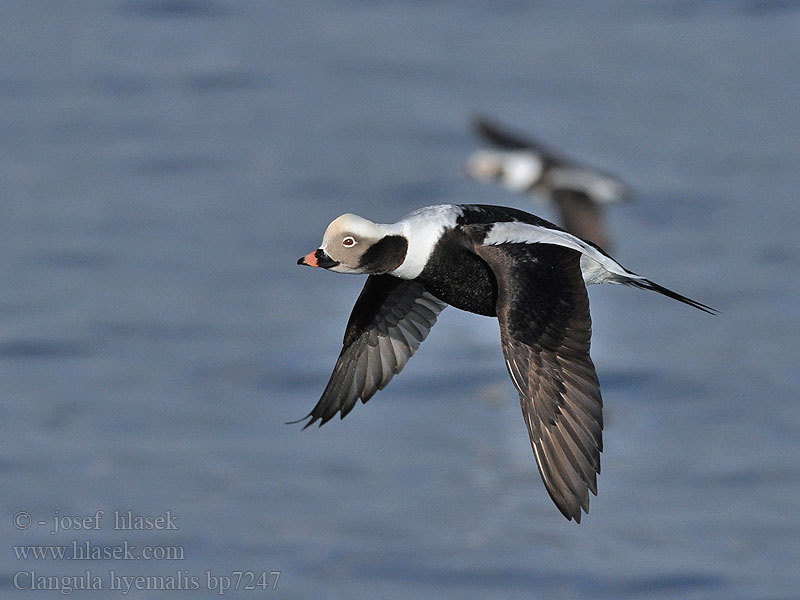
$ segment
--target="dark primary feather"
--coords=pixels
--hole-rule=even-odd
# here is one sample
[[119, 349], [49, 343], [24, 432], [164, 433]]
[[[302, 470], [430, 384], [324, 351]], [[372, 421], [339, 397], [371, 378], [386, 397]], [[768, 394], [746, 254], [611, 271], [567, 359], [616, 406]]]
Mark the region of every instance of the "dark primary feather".
[[499, 286], [498, 309], [503, 351], [510, 376], [519, 393], [521, 405], [540, 473], [550, 496], [565, 517], [580, 522], [582, 511], [589, 511], [589, 492], [597, 493], [596, 475], [600, 470], [600, 453], [602, 449], [602, 401], [597, 376], [589, 354], [591, 330], [588, 297], [579, 266], [580, 254], [573, 250], [551, 245], [503, 244], [492, 246], [478, 246], [476, 250], [490, 265], [497, 275]]
[[321, 426], [339, 412], [342, 419], [350, 412], [359, 398], [365, 403], [380, 389], [384, 388], [395, 374], [400, 372], [425, 338], [436, 321], [438, 314], [447, 306], [426, 292], [420, 283], [400, 279], [390, 275], [370, 275], [354, 307], [344, 335], [343, 347], [326, 388], [317, 404], [305, 418], [311, 418], [304, 428], [319, 420]]

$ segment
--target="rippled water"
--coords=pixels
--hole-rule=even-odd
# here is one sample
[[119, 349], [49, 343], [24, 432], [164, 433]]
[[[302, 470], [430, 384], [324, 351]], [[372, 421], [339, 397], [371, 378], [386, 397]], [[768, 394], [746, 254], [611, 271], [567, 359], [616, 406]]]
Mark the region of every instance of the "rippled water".
[[[15, 595], [20, 571], [78, 576], [88, 568], [108, 586], [110, 569], [124, 575], [197, 575], [201, 589], [183, 595], [212, 598], [204, 573], [281, 571], [276, 598], [797, 598], [800, 585], [798, 287], [797, 166], [800, 162], [800, 4], [791, 1], [506, 3], [502, 8], [452, 1], [413, 4], [343, 1], [323, 4], [179, 0], [7, 2], [0, 7], [0, 338], [0, 533], [0, 594]], [[603, 387], [607, 419], [600, 492], [580, 527], [561, 518], [541, 485], [514, 392], [502, 362], [496, 322], [449, 309], [402, 376], [345, 420], [307, 431], [283, 423], [308, 413], [325, 385], [362, 279], [297, 268], [296, 258], [316, 247], [329, 220], [345, 211], [389, 222], [420, 206], [444, 202], [502, 203], [552, 215], [523, 199], [467, 181], [459, 173], [464, 159], [477, 145], [466, 125], [474, 111], [488, 114], [628, 179], [640, 193], [637, 201], [609, 212], [622, 264], [723, 311], [714, 318], [655, 295], [616, 287], [592, 288], [594, 358]], [[12, 545], [68, 544], [72, 541], [181, 547], [185, 561], [87, 561], [16, 559]], [[115, 532], [110, 517], [113, 510], [178, 515], [178, 531]], [[53, 515], [92, 515], [107, 511], [101, 529], [49, 533]], [[131, 590], [129, 598], [171, 597], [178, 592]], [[14, 527], [20, 510], [35, 520], [28, 530]], [[24, 598], [52, 598], [58, 591], [27, 591]]]

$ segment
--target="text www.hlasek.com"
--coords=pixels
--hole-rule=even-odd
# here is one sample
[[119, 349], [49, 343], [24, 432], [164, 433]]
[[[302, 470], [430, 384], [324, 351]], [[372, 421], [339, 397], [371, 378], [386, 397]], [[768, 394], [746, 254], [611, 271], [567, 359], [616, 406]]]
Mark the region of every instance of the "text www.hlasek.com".
[[79, 541], [73, 540], [69, 545], [36, 545], [12, 546], [17, 560], [70, 560], [74, 561], [89, 560], [93, 561], [100, 560], [155, 560], [160, 561], [185, 560], [183, 546], [145, 546], [139, 547], [129, 544], [127, 540], [118, 545], [97, 545], [88, 540]]

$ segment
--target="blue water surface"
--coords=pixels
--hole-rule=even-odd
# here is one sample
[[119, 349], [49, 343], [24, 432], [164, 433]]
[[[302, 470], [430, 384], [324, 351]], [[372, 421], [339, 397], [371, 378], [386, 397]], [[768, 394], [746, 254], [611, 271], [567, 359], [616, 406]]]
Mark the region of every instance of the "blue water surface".
[[[342, 0], [327, 3], [214, 0], [4, 1], [0, 7], [0, 527], [0, 596], [52, 599], [59, 591], [33, 589], [28, 574], [101, 577], [105, 590], [80, 597], [124, 597], [109, 588], [109, 572], [142, 577], [197, 576], [198, 590], [132, 589], [127, 598], [220, 597], [206, 576], [281, 571], [276, 590], [226, 590], [240, 598], [541, 598], [790, 599], [800, 595], [800, 424], [798, 173], [800, 162], [800, 3], [747, 0], [713, 3], [686, 0], [483, 4], [450, 0], [419, 3]], [[487, 114], [627, 179], [639, 192], [635, 202], [608, 210], [619, 260], [627, 267], [723, 311], [715, 318], [662, 297], [618, 286], [592, 287], [593, 352], [606, 404], [605, 448], [598, 496], [580, 526], [562, 519], [543, 488], [501, 354], [496, 321], [448, 309], [401, 377], [346, 419], [305, 431], [283, 424], [306, 414], [318, 399], [339, 351], [344, 325], [364, 279], [296, 267], [296, 258], [317, 247], [327, 222], [345, 211], [390, 223], [419, 206], [452, 202], [508, 204], [554, 218], [546, 207], [463, 178], [462, 162], [478, 144], [467, 126], [474, 113]], [[181, 548], [183, 561], [20, 559], [13, 546], [83, 543]], [[113, 528], [113, 510], [178, 515], [177, 530], [120, 531]], [[103, 509], [102, 528], [51, 532], [54, 516], [92, 516]], [[33, 519], [27, 529], [14, 519], [22, 511]]]

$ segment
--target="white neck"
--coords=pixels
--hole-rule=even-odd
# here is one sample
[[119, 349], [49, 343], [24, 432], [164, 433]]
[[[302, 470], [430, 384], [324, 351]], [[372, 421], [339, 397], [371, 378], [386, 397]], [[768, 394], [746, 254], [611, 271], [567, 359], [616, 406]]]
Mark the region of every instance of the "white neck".
[[454, 205], [437, 205], [423, 208], [413, 212], [394, 225], [385, 225], [389, 233], [403, 235], [408, 241], [408, 248], [405, 260], [392, 274], [403, 279], [414, 279], [422, 272], [443, 232], [447, 228], [455, 227], [457, 218], [462, 215], [462, 210]]

